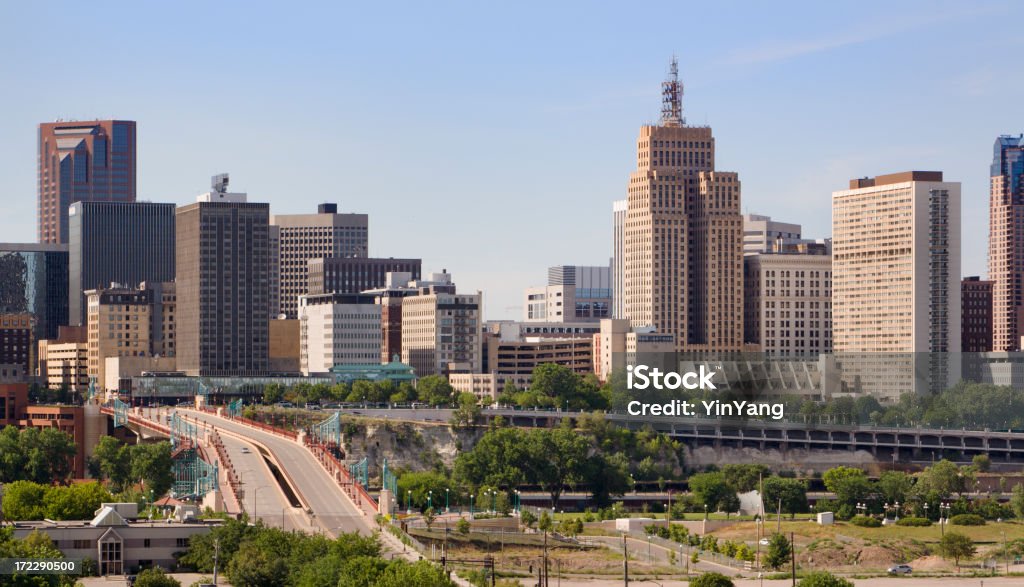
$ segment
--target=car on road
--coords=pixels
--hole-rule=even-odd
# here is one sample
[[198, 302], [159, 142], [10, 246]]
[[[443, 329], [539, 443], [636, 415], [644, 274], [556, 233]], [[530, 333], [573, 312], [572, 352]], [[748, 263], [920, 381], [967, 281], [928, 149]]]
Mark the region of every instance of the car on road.
[[759, 542], [761, 546], [762, 545], [767, 546], [770, 542], [768, 538], [761, 538]]
[[250, 454], [251, 452], [249, 448], [247, 447], [242, 447], [241, 452], [244, 454]]
[[912, 569], [909, 565], [901, 564], [890, 567], [887, 572], [890, 574], [912, 574]]

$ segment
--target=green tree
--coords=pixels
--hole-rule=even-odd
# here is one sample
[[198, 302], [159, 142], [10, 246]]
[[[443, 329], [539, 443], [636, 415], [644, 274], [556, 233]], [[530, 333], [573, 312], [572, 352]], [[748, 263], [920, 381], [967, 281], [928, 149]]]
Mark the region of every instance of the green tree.
[[[432, 505], [436, 508], [439, 504], [443, 505], [446, 488], [450, 492], [454, 489], [451, 480], [442, 474], [431, 471], [405, 473], [399, 477], [397, 498], [401, 498], [403, 504], [409, 501], [416, 507], [420, 509], [426, 509], [430, 500]], [[407, 497], [407, 492], [411, 493], [411, 497]], [[428, 500], [428, 496], [432, 494], [432, 499]]]
[[471, 450], [463, 452], [457, 456], [454, 468], [454, 477], [469, 487], [479, 487], [484, 485], [496, 487], [515, 487], [527, 482], [527, 472], [532, 454], [527, 450], [526, 431], [511, 427], [487, 431]]
[[693, 474], [688, 481], [689, 487], [695, 498], [701, 506], [706, 505], [709, 511], [735, 511], [732, 507], [736, 498], [735, 491], [728, 484], [722, 471]]
[[176, 579], [166, 574], [162, 568], [158, 567], [154, 567], [142, 571], [137, 574], [134, 587], [181, 587], [181, 583]]
[[225, 566], [226, 573], [232, 585], [236, 587], [275, 587], [286, 584], [288, 575], [288, 566], [286, 560], [276, 552], [268, 551], [260, 547], [254, 542], [247, 541], [242, 544], [239, 549]]
[[283, 400], [285, 392], [284, 386], [279, 383], [272, 383], [264, 386], [262, 399], [264, 404], [271, 405], [279, 402]]
[[405, 561], [397, 560], [390, 563], [375, 583], [374, 587], [407, 587], [411, 586], [422, 587], [450, 587], [454, 585], [450, 580], [445, 577], [441, 569], [427, 561], [418, 561], [414, 563], [409, 563]]
[[763, 488], [764, 492], [763, 499], [766, 511], [775, 511], [781, 501], [782, 512], [791, 514], [802, 513], [808, 511], [808, 504], [805, 483], [799, 480], [773, 476], [763, 480]]
[[537, 516], [529, 510], [523, 510], [520, 515], [520, 520], [522, 524], [526, 526], [527, 529], [531, 529], [533, 524], [537, 522]]
[[14, 521], [42, 520], [46, 514], [44, 502], [47, 486], [29, 481], [15, 481], [5, 485], [2, 502], [2, 508], [4, 519]]
[[991, 467], [991, 461], [990, 457], [986, 454], [975, 455], [972, 459], [972, 464], [975, 469], [979, 472], [988, 472]]
[[764, 560], [764, 564], [771, 569], [778, 569], [789, 563], [792, 555], [792, 547], [790, 541], [782, 534], [776, 533], [770, 538], [766, 554]]
[[797, 587], [854, 587], [854, 584], [848, 580], [836, 577], [830, 573], [822, 571], [816, 571], [806, 575], [797, 583]]
[[583, 480], [589, 446], [586, 439], [570, 428], [561, 427], [554, 429], [542, 429], [532, 430], [528, 436], [528, 452], [531, 456], [529, 463], [533, 478], [551, 497], [551, 507], [556, 508], [562, 492], [567, 485], [573, 485]]
[[438, 375], [428, 375], [418, 380], [416, 390], [420, 399], [432, 406], [448, 405], [453, 402], [454, 394], [454, 390], [445, 377]]
[[471, 527], [469, 521], [465, 518], [460, 518], [456, 524], [456, 531], [460, 534], [464, 536], [469, 534]]
[[129, 448], [114, 437], [105, 435], [100, 438], [88, 463], [90, 474], [94, 477], [108, 480], [114, 492], [122, 491], [128, 484], [131, 478], [131, 457]]
[[911, 493], [914, 483], [914, 477], [902, 471], [886, 471], [880, 475], [877, 484], [878, 491], [885, 502], [890, 504], [898, 502], [906, 503]]
[[714, 572], [706, 572], [690, 581], [689, 586], [692, 587], [734, 587], [734, 582], [728, 577], [722, 574]]
[[824, 473], [823, 480], [827, 489], [836, 495], [836, 501], [842, 504], [853, 506], [858, 502], [865, 499], [872, 492], [872, 485], [863, 469], [841, 466], [829, 470]]
[[0, 482], [9, 482], [23, 480], [46, 484], [69, 482], [71, 475], [71, 465], [76, 452], [75, 443], [70, 435], [55, 428], [28, 428], [20, 430], [8, 425], [0, 434]]
[[970, 558], [974, 556], [976, 552], [976, 547], [969, 537], [963, 534], [956, 532], [946, 532], [939, 542], [939, 552], [945, 558], [954, 560], [955, 565], [959, 567], [961, 558]]
[[545, 363], [534, 368], [531, 378], [530, 391], [553, 400], [554, 405], [564, 409], [568, 403], [570, 409], [588, 407], [585, 401], [580, 396], [579, 389], [581, 382], [580, 376], [566, 366], [550, 363]]
[[55, 520], [84, 520], [91, 519], [102, 503], [113, 501], [113, 496], [98, 482], [74, 484], [66, 487], [50, 487], [46, 490], [43, 501], [43, 505], [47, 518]]
[[553, 527], [553, 522], [551, 517], [545, 509], [541, 515], [538, 524], [538, 529], [545, 532], [551, 531]]
[[758, 489], [760, 479], [766, 478], [770, 475], [770, 471], [767, 466], [759, 464], [726, 464], [720, 468], [726, 481], [733, 489], [736, 493], [744, 493]]
[[1015, 515], [1019, 519], [1024, 518], [1024, 487], [1020, 484], [1016, 484], [1013, 489], [1010, 503]]
[[141, 482], [146, 492], [152, 491], [154, 496], [162, 496], [170, 489], [174, 482], [173, 465], [170, 443], [165, 441], [160, 443], [133, 445], [130, 450], [131, 474], [134, 479]]
[[458, 408], [454, 411], [450, 422], [453, 427], [458, 428], [466, 428], [474, 425], [479, 418], [481, 413], [481, 409], [478, 403], [477, 397], [471, 393], [460, 393], [457, 399]]
[[432, 525], [436, 518], [435, 511], [433, 507], [428, 507], [423, 513], [424, 522], [428, 530], [431, 530]]
[[973, 471], [965, 467], [960, 467], [949, 461], [944, 459], [927, 468], [919, 474], [915, 489], [918, 494], [922, 496], [933, 494], [939, 500], [947, 499], [954, 494], [961, 494], [974, 486], [974, 476]]

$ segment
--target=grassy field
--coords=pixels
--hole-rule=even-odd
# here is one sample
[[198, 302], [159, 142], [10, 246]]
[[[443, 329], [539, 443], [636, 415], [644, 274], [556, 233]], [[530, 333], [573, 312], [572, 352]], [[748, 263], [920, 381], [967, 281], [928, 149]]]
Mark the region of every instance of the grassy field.
[[[938, 543], [944, 531], [936, 524], [928, 527], [905, 527], [893, 525], [876, 528], [866, 528], [843, 522], [838, 522], [831, 526], [821, 526], [814, 522], [804, 521], [788, 521], [784, 519], [781, 524], [781, 531], [786, 534], [793, 533], [797, 538], [802, 537], [809, 540], [824, 538], [833, 538], [837, 535], [868, 541], [887, 540], [905, 540], [926, 543]], [[1024, 525], [1016, 522], [991, 522], [983, 526], [963, 526], [947, 525], [944, 532], [956, 532], [970, 537], [975, 543], [1000, 544], [1004, 537], [1008, 541], [1024, 537]], [[752, 522], [744, 522], [715, 532], [716, 536], [732, 539], [743, 539], [754, 540], [756, 536], [756, 525]], [[766, 520], [763, 532], [770, 534], [776, 532], [777, 524], [774, 520]]]

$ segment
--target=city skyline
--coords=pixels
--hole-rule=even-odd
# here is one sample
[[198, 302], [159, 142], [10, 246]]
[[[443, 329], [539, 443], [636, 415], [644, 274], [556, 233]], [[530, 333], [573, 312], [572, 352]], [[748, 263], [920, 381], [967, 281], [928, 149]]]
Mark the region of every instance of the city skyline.
[[[8, 213], [0, 222], [7, 241], [34, 242], [36, 125], [55, 118], [118, 118], [138, 121], [138, 200], [190, 204], [213, 173], [227, 171], [254, 202], [269, 202], [272, 214], [307, 213], [322, 201], [337, 201], [341, 212], [367, 213], [375, 219], [370, 245], [375, 256], [422, 257], [425, 271], [450, 270], [467, 291], [484, 290], [487, 319], [519, 317], [523, 287], [543, 284], [546, 267], [559, 264], [598, 265], [611, 257], [611, 202], [625, 197], [637, 127], [657, 120], [660, 85], [672, 53], [679, 55], [684, 113], [691, 123], [714, 125], [720, 167], [738, 172], [743, 183], [743, 211], [803, 225], [805, 238], [830, 236], [831, 193], [850, 179], [912, 169], [936, 169], [964, 186], [964, 234], [988, 235], [988, 169], [994, 137], [1021, 132], [1014, 77], [1000, 77], [1021, 42], [1008, 33], [1018, 7], [1003, 2], [971, 6], [926, 3], [880, 8], [873, 17], [861, 5], [815, 9], [801, 23], [788, 23], [764, 7], [749, 7], [750, 19], [689, 37], [665, 32], [681, 23], [657, 23], [641, 33], [622, 29], [615, 10], [595, 8], [582, 17], [589, 27], [563, 28], [581, 11], [557, 6], [544, 23], [507, 9], [493, 29], [469, 26], [480, 14], [427, 15], [441, 27], [466, 28], [464, 39], [445, 39], [419, 30], [414, 8], [392, 24], [394, 43], [377, 42], [373, 28], [331, 34], [318, 23], [332, 21], [301, 10], [270, 23], [265, 9], [239, 14], [218, 6], [203, 23], [168, 14], [170, 25], [155, 32], [145, 25], [123, 30], [119, 41], [96, 39], [97, 48], [111, 49], [136, 40], [143, 47], [101, 81], [67, 69], [59, 80], [44, 77], [45, 64], [63, 53], [14, 27], [0, 43], [27, 56], [0, 75], [40, 89], [0, 98], [10, 129], [0, 141], [0, 185]], [[986, 276], [986, 239], [964, 238], [964, 274]], [[72, 40], [95, 15], [73, 8], [46, 21]], [[558, 257], [541, 241], [490, 238], [496, 228], [514, 233], [523, 228], [560, 237]], [[259, 44], [259, 39], [300, 22], [314, 29], [301, 38], [285, 32], [284, 45]], [[721, 18], [725, 13], [697, 6], [677, 10], [682, 22]], [[30, 22], [38, 8], [12, 5], [7, 23]], [[199, 27], [218, 20], [231, 23], [223, 36], [207, 38]], [[516, 26], [533, 27], [538, 37], [529, 46], [517, 42]], [[102, 91], [112, 81], [133, 83], [116, 92]], [[444, 232], [433, 229], [443, 219], [452, 224]], [[268, 78], [288, 91], [270, 88]]]

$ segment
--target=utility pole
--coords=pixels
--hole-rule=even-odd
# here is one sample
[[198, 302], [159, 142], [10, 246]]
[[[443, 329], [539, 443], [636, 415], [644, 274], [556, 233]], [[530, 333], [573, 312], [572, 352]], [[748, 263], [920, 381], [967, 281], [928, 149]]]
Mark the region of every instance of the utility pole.
[[214, 564], [213, 569], [213, 583], [216, 587], [217, 583], [218, 573], [219, 543], [219, 538], [215, 538], [214, 546], [215, 550], [213, 560]]
[[777, 533], [781, 533], [781, 505], [782, 499], [780, 495], [778, 502], [777, 515]]
[[628, 547], [626, 535], [625, 533], [622, 534], [623, 546], [623, 557], [624, 579], [624, 585], [628, 587], [629, 583], [628, 566]]

